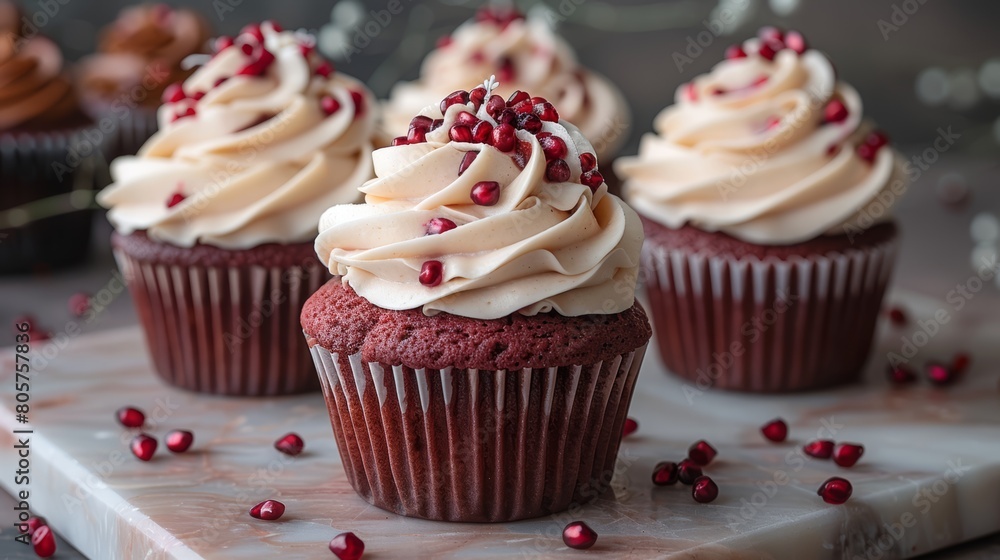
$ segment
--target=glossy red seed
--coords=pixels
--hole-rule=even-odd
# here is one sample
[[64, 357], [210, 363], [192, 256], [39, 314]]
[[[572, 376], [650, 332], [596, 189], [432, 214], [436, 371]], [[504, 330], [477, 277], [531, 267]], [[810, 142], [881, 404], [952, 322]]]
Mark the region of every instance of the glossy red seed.
[[850, 467], [854, 466], [864, 453], [864, 446], [857, 444], [843, 443], [836, 446], [833, 453], [834, 462], [839, 466], [844, 467]]
[[465, 125], [453, 125], [449, 131], [449, 137], [452, 141], [459, 142], [472, 142], [473, 139], [471, 129]]
[[339, 101], [335, 98], [331, 96], [323, 96], [320, 101], [320, 105], [323, 112], [327, 115], [331, 115], [335, 113], [340, 109], [341, 105]]
[[436, 48], [444, 48], [450, 46], [454, 41], [451, 35], [446, 35], [437, 39], [436, 44]]
[[514, 149], [517, 141], [514, 127], [509, 124], [500, 124], [492, 131], [492, 145], [497, 149], [503, 152], [509, 152]]
[[828, 459], [832, 457], [835, 444], [835, 442], [831, 440], [815, 440], [808, 443], [803, 447], [803, 451], [805, 454], [818, 459]]
[[494, 181], [481, 181], [475, 184], [471, 192], [471, 198], [474, 203], [481, 206], [492, 206], [498, 203], [501, 193], [500, 183]]
[[166, 207], [171, 208], [179, 204], [184, 201], [186, 197], [182, 193], [176, 192], [171, 195], [171, 197], [167, 200]]
[[274, 444], [275, 449], [287, 455], [294, 456], [300, 455], [304, 448], [304, 440], [298, 434], [291, 432], [276, 440]]
[[471, 165], [478, 155], [480, 153], [476, 151], [467, 151], [461, 160], [458, 172], [458, 176], [461, 176]]
[[249, 24], [240, 29], [239, 35], [248, 35], [259, 42], [264, 40], [263, 34], [259, 25], [257, 24]]
[[411, 126], [408, 131], [406, 138], [408, 144], [421, 143], [426, 142], [426, 135], [427, 129]]
[[355, 91], [351, 91], [350, 94], [355, 110], [355, 118], [358, 118], [364, 115], [366, 111], [366, 106], [364, 97], [361, 92]]
[[523, 129], [530, 133], [534, 134], [540, 131], [543, 125], [541, 119], [537, 116], [531, 113], [525, 113], [518, 116], [517, 121], [517, 128]]
[[218, 79], [214, 83], [213, 87], [217, 87], [221, 85], [226, 82], [229, 78], [223, 77]]
[[585, 152], [580, 154], [579, 158], [582, 170], [585, 172], [590, 171], [596, 168], [598, 163], [596, 157], [593, 153]]
[[575, 521], [568, 524], [564, 529], [562, 534], [564, 543], [570, 548], [583, 550], [591, 548], [596, 542], [598, 537], [597, 533], [584, 522], [580, 521]]
[[507, 107], [512, 107], [530, 99], [531, 96], [527, 93], [519, 90], [517, 90], [508, 98], [507, 103]]
[[906, 313], [903, 309], [896, 307], [889, 309], [889, 317], [892, 323], [897, 326], [905, 326], [908, 322], [908, 318]]
[[678, 465], [678, 478], [680, 482], [686, 485], [692, 485], [697, 478], [703, 475], [702, 467], [689, 459], [683, 459]]
[[782, 44], [772, 41], [766, 41], [761, 43], [758, 49], [758, 54], [763, 58], [769, 61], [773, 61], [779, 51], [783, 48]]
[[758, 30], [758, 38], [762, 41], [769, 41], [784, 42], [785, 38], [785, 34], [780, 28], [772, 26], [764, 26]]
[[491, 124], [485, 121], [481, 121], [472, 128], [473, 142], [480, 143], [491, 144], [493, 140], [492, 136], [494, 128]]
[[409, 126], [422, 129], [429, 130], [433, 123], [433, 120], [428, 117], [419, 115], [411, 119]]
[[498, 124], [509, 124], [513, 127], [517, 122], [518, 114], [514, 110], [509, 108], [504, 108], [496, 118]]
[[169, 103], [178, 102], [186, 98], [186, 95], [180, 83], [173, 83], [165, 88], [161, 97], [162, 103]]
[[496, 119], [501, 112], [506, 108], [506, 103], [502, 97], [494, 94], [490, 96], [486, 103], [486, 110], [489, 115], [495, 119]]
[[874, 161], [879, 149], [877, 148], [866, 144], [862, 144], [856, 147], [856, 152], [859, 158], [869, 163], [875, 162]]
[[717, 484], [708, 476], [700, 476], [693, 481], [692, 488], [692, 496], [694, 500], [700, 503], [709, 503], [713, 501], [718, 497], [719, 491]]
[[623, 427], [623, 437], [627, 437], [631, 435], [637, 431], [639, 426], [638, 422], [634, 419], [628, 416], [625, 420]]
[[800, 32], [792, 30], [787, 32], [784, 38], [784, 42], [787, 47], [799, 54], [803, 54], [808, 49], [808, 45], [806, 40]]
[[957, 375], [961, 375], [967, 370], [971, 362], [969, 355], [964, 353], [958, 353], [953, 358], [951, 366], [951, 370], [955, 372]]
[[690, 101], [695, 102], [698, 98], [698, 94], [696, 86], [692, 81], [684, 85], [684, 93], [686, 98]]
[[654, 468], [652, 475], [652, 481], [654, 485], [659, 486], [673, 485], [677, 483], [678, 479], [678, 468], [676, 463], [672, 462], [659, 462]]
[[324, 78], [329, 78], [334, 71], [332, 64], [327, 61], [322, 61], [316, 68], [315, 73], [320, 76]]
[[434, 119], [430, 127], [430, 131], [436, 130], [436, 129], [440, 128], [443, 124], [443, 119]]
[[823, 482], [816, 493], [827, 503], [837, 505], [843, 504], [849, 499], [853, 492], [853, 488], [850, 482], [840, 477], [832, 477]]
[[551, 135], [543, 137], [539, 136], [539, 142], [546, 159], [548, 160], [555, 159], [562, 159], [567, 156], [568, 150], [566, 143], [561, 138]]
[[31, 537], [32, 546], [36, 555], [41, 558], [48, 558], [55, 554], [56, 548], [56, 544], [54, 536], [51, 530], [46, 524], [37, 528], [33, 533]]
[[90, 297], [88, 293], [78, 292], [70, 297], [68, 301], [68, 306], [71, 314], [77, 317], [81, 317], [85, 315], [90, 308]]
[[357, 560], [361, 558], [365, 549], [365, 543], [352, 532], [346, 532], [336, 535], [330, 542], [328, 546], [331, 552], [340, 560]]
[[469, 127], [470, 129], [481, 121], [473, 114], [469, 112], [460, 112], [455, 119], [454, 124], [464, 125]]
[[837, 99], [833, 99], [824, 107], [824, 123], [838, 123], [844, 121], [848, 115], [848, 111], [843, 102]]
[[138, 458], [143, 461], [149, 461], [153, 456], [157, 447], [157, 440], [146, 434], [139, 434], [132, 439], [130, 446], [132, 453]]
[[474, 110], [478, 111], [478, 110], [482, 105], [485, 99], [486, 93], [486, 89], [481, 86], [475, 88], [470, 91], [469, 98], [471, 103], [473, 104]]
[[827, 156], [833, 157], [833, 156], [837, 155], [840, 151], [840, 146], [835, 144], [831, 144], [833, 145], [828, 146], [826, 152]]
[[551, 122], [559, 122], [559, 115], [557, 110], [551, 103], [545, 102], [546, 103], [541, 103], [534, 106], [534, 112], [542, 121]]
[[518, 140], [515, 150], [515, 153], [512, 157], [516, 165], [521, 169], [525, 168], [532, 154], [532, 146], [530, 142]]
[[570, 170], [568, 164], [562, 159], [553, 159], [546, 164], [546, 179], [551, 182], [560, 183], [568, 181], [570, 177]]
[[131, 407], [123, 407], [117, 410], [116, 415], [118, 422], [124, 426], [130, 428], [139, 428], [144, 424], [145, 416], [141, 410]]
[[454, 221], [446, 218], [432, 218], [425, 226], [427, 235], [434, 235], [441, 234], [454, 229], [458, 227], [457, 226]]
[[742, 46], [737, 44], [738, 45], [732, 45], [727, 48], [725, 52], [725, 59], [735, 59], [748, 57]]
[[266, 20], [262, 23], [265, 23], [271, 26], [271, 27], [274, 31], [279, 33], [283, 31], [283, 27], [279, 24], [276, 22], [272, 20]]
[[399, 136], [394, 138], [391, 142], [391, 146], [395, 147], [398, 146], [408, 145], [407, 137], [403, 136]]
[[717, 450], [704, 440], [700, 440], [692, 444], [688, 451], [688, 457], [694, 462], [699, 465], [704, 466], [708, 465], [717, 456]]
[[899, 364], [895, 366], [889, 365], [886, 368], [888, 380], [894, 385], [909, 385], [915, 383], [918, 379], [916, 372], [911, 368], [904, 364]]
[[932, 361], [925, 364], [925, 373], [928, 380], [932, 384], [939, 387], [945, 387], [953, 384], [959, 379], [959, 374], [952, 369], [941, 363]]
[[516, 78], [516, 70], [513, 62], [509, 57], [505, 57], [499, 62], [497, 73], [497, 80], [501, 83], [512, 83]]
[[421, 284], [428, 287], [434, 287], [440, 285], [443, 280], [443, 264], [442, 262], [435, 260], [423, 262], [418, 278]]
[[589, 187], [591, 190], [596, 192], [605, 181], [603, 176], [598, 170], [592, 170], [583, 173], [581, 176], [581, 183]]
[[761, 427], [761, 431], [765, 438], [774, 442], [782, 442], [786, 440], [788, 433], [788, 427], [785, 421], [779, 418], [771, 421]]
[[453, 92], [447, 96], [440, 102], [439, 107], [442, 114], [445, 114], [448, 108], [449, 107], [456, 104], [464, 104], [469, 102], [469, 92], [462, 90], [458, 90]]
[[302, 56], [307, 58], [311, 56], [315, 51], [315, 44], [311, 42], [300, 42], [299, 45], [300, 52]]
[[213, 44], [213, 50], [217, 53], [233, 45], [234, 41], [232, 37], [227, 36], [223, 35], [216, 38]]
[[880, 148], [888, 144], [890, 140], [888, 136], [884, 131], [878, 130], [874, 130], [867, 134], [863, 144], [876, 148]]
[[171, 122], [174, 122], [183, 118], [194, 116], [196, 115], [196, 110], [192, 107], [188, 107], [183, 110], [176, 112], [171, 118]]
[[18, 523], [18, 529], [20, 533], [29, 535], [30, 536], [39, 528], [48, 525], [44, 517], [36, 516], [34, 517], [30, 517], [23, 525]]
[[174, 430], [166, 434], [165, 439], [165, 444], [170, 451], [176, 453], [182, 453], [187, 451], [193, 443], [194, 436], [192, 432], [184, 430]]
[[250, 516], [259, 519], [271, 521], [279, 519], [285, 511], [285, 505], [279, 501], [273, 500], [266, 500], [254, 506], [249, 512]]

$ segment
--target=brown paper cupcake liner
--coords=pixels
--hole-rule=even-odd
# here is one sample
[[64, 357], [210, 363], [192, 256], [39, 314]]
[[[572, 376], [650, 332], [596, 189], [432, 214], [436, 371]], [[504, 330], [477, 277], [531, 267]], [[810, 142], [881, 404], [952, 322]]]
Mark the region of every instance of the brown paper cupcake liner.
[[205, 266], [194, 263], [159, 262], [148, 255], [132, 254], [119, 243], [115, 248], [115, 256], [125, 278], [141, 323], [155, 370], [169, 384], [195, 392], [236, 396], [273, 396], [315, 391], [319, 388], [306, 345], [302, 339], [299, 314], [306, 299], [329, 278], [328, 271], [318, 263], [314, 266], [261, 266], [245, 263], [239, 266]]
[[606, 489], [613, 473], [624, 424], [646, 345], [609, 360], [591, 364], [511, 371], [493, 371], [469, 369], [418, 369], [364, 361], [361, 354], [339, 355], [314, 344], [311, 351], [321, 382], [346, 475], [358, 494], [377, 507], [406, 516], [438, 520], [470, 522], [501, 522], [544, 516], [596, 498]]
[[818, 389], [857, 381], [868, 356], [883, 296], [890, 278], [897, 248], [896, 236], [868, 247], [788, 259], [706, 255], [646, 242], [642, 259], [653, 322], [661, 356], [669, 370], [693, 382], [697, 389], [715, 388], [756, 392], [785, 392]]

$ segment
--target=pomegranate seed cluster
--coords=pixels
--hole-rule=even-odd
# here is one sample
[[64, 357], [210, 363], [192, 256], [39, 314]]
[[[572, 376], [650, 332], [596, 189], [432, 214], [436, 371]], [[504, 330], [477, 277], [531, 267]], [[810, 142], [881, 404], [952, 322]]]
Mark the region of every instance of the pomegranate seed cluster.
[[692, 499], [699, 503], [709, 503], [715, 500], [719, 494], [719, 487], [711, 477], [704, 475], [703, 468], [709, 465], [717, 455], [717, 450], [705, 440], [700, 440], [689, 446], [688, 457], [679, 462], [665, 461], [659, 462], [654, 468], [651, 478], [654, 486], [673, 486], [678, 482], [692, 487], [691, 491]]

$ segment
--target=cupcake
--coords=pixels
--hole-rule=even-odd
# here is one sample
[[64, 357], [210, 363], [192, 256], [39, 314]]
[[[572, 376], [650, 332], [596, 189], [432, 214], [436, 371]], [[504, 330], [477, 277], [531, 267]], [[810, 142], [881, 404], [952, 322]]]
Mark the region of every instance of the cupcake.
[[160, 108], [160, 129], [141, 149], [139, 155], [119, 158], [112, 163], [113, 184], [98, 197], [115, 229], [113, 247], [132, 294], [156, 371], [170, 384], [197, 392], [252, 396], [288, 394], [319, 389], [297, 318], [304, 300], [329, 277], [311, 249], [321, 212], [332, 205], [361, 200], [357, 186], [372, 176], [373, 97], [361, 82], [336, 72], [312, 50], [312, 38], [267, 23], [247, 29], [184, 82], [177, 100]]
[[[501, 522], [546, 515], [596, 498], [610, 481], [634, 384], [651, 331], [643, 309], [633, 300], [643, 234], [638, 216], [601, 184], [591, 185], [596, 163], [593, 149], [578, 129], [551, 112], [536, 126], [516, 128], [494, 116], [532, 101], [551, 107], [547, 101], [516, 91], [512, 108], [488, 84], [450, 97], [411, 120], [419, 138], [373, 152], [376, 178], [363, 185], [366, 204], [334, 206], [323, 215], [315, 249], [336, 277], [306, 302], [301, 321], [321, 380], [344, 469], [358, 494], [376, 506], [402, 515], [449, 521]], [[493, 129], [485, 142], [473, 131]]]
[[41, 271], [79, 263], [86, 257], [89, 246], [93, 193], [104, 174], [100, 173], [104, 159], [99, 157], [100, 147], [89, 142], [86, 128], [90, 122], [81, 109], [58, 48], [51, 40], [38, 35], [28, 38], [18, 35], [17, 8], [3, 2], [0, 48], [0, 273]]
[[474, 19], [462, 25], [452, 35], [440, 39], [437, 48], [424, 59], [418, 81], [396, 84], [384, 106], [382, 130], [388, 138], [407, 134], [410, 119], [428, 105], [437, 103], [449, 93], [466, 88], [484, 75], [495, 74], [501, 86], [496, 93], [506, 98], [518, 89], [549, 99], [564, 119], [575, 124], [592, 143], [601, 162], [609, 162], [627, 138], [630, 114], [622, 94], [608, 79], [579, 65], [571, 48], [542, 18], [525, 19], [519, 12], [484, 6]]
[[110, 157], [135, 153], [157, 129], [157, 111], [166, 88], [187, 78], [193, 71], [182, 64], [185, 58], [193, 54], [202, 53], [207, 49], [211, 31], [207, 22], [199, 15], [188, 9], [175, 10], [165, 4], [146, 4], [123, 9], [114, 22], [101, 31], [97, 53], [81, 60], [78, 75], [79, 86], [87, 108], [96, 120], [106, 119], [114, 130], [108, 147]]
[[869, 352], [880, 303], [889, 280], [898, 243], [897, 232], [888, 210], [908, 187], [900, 156], [887, 146], [887, 137], [862, 118], [862, 102], [853, 87], [838, 81], [832, 64], [822, 53], [808, 48], [801, 34], [765, 28], [760, 37], [729, 48], [726, 60], [677, 90], [674, 105], [663, 111], [654, 122], [655, 133], [643, 137], [638, 156], [615, 162], [629, 202], [642, 217], [647, 239], [643, 253], [643, 270], [660, 351], [668, 369], [704, 387], [761, 392], [801, 391], [843, 384], [858, 379]]

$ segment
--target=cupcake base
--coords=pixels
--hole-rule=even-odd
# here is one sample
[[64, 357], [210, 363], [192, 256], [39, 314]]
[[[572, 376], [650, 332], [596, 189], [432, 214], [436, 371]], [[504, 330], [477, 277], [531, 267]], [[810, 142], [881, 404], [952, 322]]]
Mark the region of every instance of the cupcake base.
[[891, 275], [897, 247], [897, 227], [891, 223], [879, 224], [853, 239], [845, 235], [823, 237], [795, 245], [763, 246], [744, 242], [722, 233], [708, 233], [689, 226], [673, 230], [643, 217], [647, 238], [643, 251], [643, 271], [660, 353], [668, 369], [694, 383], [698, 389], [716, 388], [752, 392], [784, 392], [814, 390], [857, 381], [868, 356], [883, 296]]

